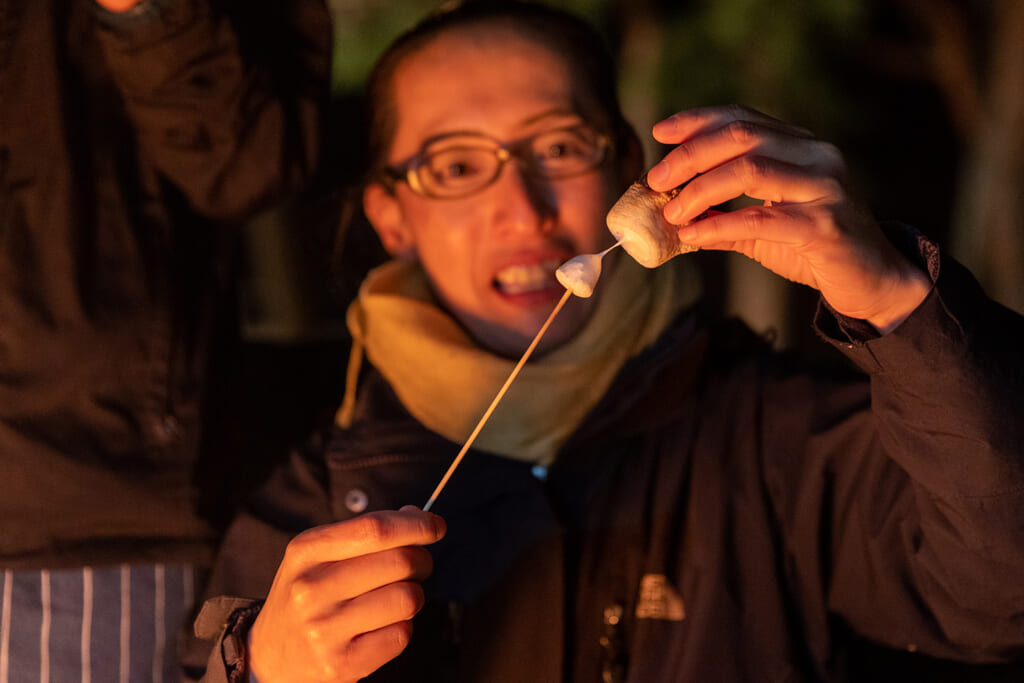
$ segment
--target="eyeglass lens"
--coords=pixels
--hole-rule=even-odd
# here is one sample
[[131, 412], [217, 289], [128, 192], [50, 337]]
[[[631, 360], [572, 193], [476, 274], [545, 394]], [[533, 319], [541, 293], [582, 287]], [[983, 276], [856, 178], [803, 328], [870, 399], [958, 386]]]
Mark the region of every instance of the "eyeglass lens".
[[508, 147], [497, 146], [488, 140], [470, 140], [463, 138], [457, 142], [447, 141], [437, 148], [425, 150], [416, 172], [421, 186], [430, 195], [451, 197], [470, 193], [484, 188], [496, 179], [505, 161], [514, 156], [523, 163], [526, 170], [546, 178], [566, 177], [588, 171], [600, 164], [605, 154], [605, 139], [586, 126], [546, 131]]

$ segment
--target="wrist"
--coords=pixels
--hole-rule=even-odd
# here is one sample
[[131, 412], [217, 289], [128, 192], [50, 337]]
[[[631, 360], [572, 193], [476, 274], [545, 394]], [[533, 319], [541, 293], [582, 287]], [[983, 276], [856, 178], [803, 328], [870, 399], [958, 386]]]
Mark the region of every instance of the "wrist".
[[876, 314], [865, 318], [879, 333], [884, 335], [897, 327], [918, 308], [928, 295], [933, 284], [926, 273], [918, 267], [906, 261], [904, 266], [888, 298], [888, 305]]
[[252, 645], [252, 634], [253, 630], [250, 626], [246, 638], [246, 661], [247, 679], [248, 683], [259, 683], [259, 681], [253, 670], [251, 665]]
[[262, 607], [261, 601], [240, 609], [236, 609], [229, 617], [220, 645], [224, 667], [229, 683], [242, 683], [246, 681], [257, 681], [256, 677], [252, 674], [251, 661], [251, 648], [253, 627]]

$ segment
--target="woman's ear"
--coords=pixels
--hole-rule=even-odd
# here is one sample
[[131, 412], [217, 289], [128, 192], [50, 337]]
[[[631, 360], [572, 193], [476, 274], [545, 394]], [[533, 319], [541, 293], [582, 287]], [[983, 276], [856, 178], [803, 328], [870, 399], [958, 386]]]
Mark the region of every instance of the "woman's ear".
[[396, 197], [389, 190], [379, 183], [371, 183], [363, 190], [363, 206], [364, 212], [388, 253], [394, 258], [415, 258], [415, 242], [411, 232], [405, 223], [402, 209]]

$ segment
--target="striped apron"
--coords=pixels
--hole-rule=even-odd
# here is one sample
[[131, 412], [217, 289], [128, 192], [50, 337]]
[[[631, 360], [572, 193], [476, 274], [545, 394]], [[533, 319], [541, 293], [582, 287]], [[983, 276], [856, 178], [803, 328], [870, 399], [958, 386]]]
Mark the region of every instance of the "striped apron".
[[53, 570], [2, 570], [0, 590], [0, 683], [175, 683], [181, 680], [176, 644], [185, 621], [191, 617], [195, 596], [195, 570], [185, 565], [156, 564]]

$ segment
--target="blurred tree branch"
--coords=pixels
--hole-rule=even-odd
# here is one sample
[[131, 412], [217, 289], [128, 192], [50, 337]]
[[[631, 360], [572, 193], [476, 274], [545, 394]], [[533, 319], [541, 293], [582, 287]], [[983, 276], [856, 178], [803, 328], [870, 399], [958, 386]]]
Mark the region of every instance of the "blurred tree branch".
[[[941, 89], [958, 132], [964, 156], [952, 223], [953, 251], [971, 268], [994, 297], [1019, 311], [1024, 311], [1024, 134], [1024, 4], [1017, 0], [992, 0], [986, 3], [956, 4], [950, 0], [899, 0], [900, 8], [927, 34], [932, 78]], [[970, 19], [968, 10], [983, 11], [984, 31], [969, 32]]]
[[926, 51], [926, 57], [933, 79], [939, 87], [946, 101], [954, 124], [963, 138], [971, 138], [982, 117], [982, 99], [978, 71], [973, 63], [970, 37], [963, 11], [950, 0], [897, 0], [903, 12], [925, 30], [930, 42]]

